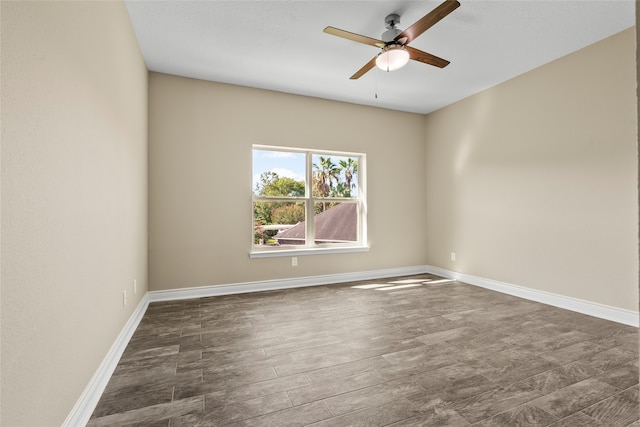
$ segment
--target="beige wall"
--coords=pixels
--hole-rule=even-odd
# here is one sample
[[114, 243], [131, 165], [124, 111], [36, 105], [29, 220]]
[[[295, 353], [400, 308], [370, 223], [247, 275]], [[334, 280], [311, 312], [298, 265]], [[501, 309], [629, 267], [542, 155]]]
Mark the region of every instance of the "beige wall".
[[[1, 251], [2, 391], [1, 426], [59, 426], [66, 418], [147, 289], [146, 231], [147, 213], [147, 73], [123, 2], [18, 2], [2, 1], [2, 81], [2, 132], [1, 161], [2, 194]], [[128, 290], [128, 305], [123, 308], [122, 293]], [[134, 277], [138, 283], [138, 295], [132, 295]]]
[[[428, 115], [426, 119], [427, 221], [427, 263], [447, 269], [629, 310], [638, 311], [638, 200], [637, 185], [635, 32], [632, 28], [486, 91]], [[457, 252], [456, 262], [450, 260], [451, 251]]]
[[[426, 204], [424, 161], [424, 116], [222, 84], [152, 73], [150, 77], [149, 142], [149, 189], [150, 193], [149, 256], [150, 289], [155, 290], [329, 274], [423, 265], [426, 254], [424, 215]], [[291, 267], [291, 258], [250, 259], [248, 255], [252, 242], [251, 175], [251, 144], [262, 144], [349, 151], [367, 153], [367, 164], [370, 253], [304, 256], [299, 258], [299, 267]]]
[[[633, 29], [428, 116], [409, 114], [151, 73], [147, 98], [147, 73], [122, 2], [1, 2], [2, 17], [1, 278], [1, 425], [59, 425], [69, 412], [147, 289], [147, 253], [152, 290], [381, 269], [428, 264], [632, 310], [638, 308], [638, 232], [635, 74]], [[251, 147], [255, 143], [356, 151], [368, 154], [370, 253], [300, 257], [297, 268], [291, 268], [289, 258], [249, 259], [251, 212], [250, 203]], [[149, 187], [147, 183], [147, 100], [149, 100]], [[149, 248], [147, 252], [147, 187], [150, 193]], [[122, 308], [122, 290], [128, 290], [128, 305]], [[138, 279], [138, 294], [132, 295], [132, 279]], [[449, 262], [449, 252], [457, 251], [459, 261]]]

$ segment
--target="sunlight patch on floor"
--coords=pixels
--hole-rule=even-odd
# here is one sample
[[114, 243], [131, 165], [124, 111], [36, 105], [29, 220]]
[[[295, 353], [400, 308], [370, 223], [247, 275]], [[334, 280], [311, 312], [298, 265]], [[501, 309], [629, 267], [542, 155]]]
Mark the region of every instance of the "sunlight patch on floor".
[[408, 284], [392, 286], [382, 287], [376, 288], [375, 290], [381, 291], [385, 291], [401, 289], [407, 288], [418, 287], [423, 285], [423, 283], [416, 283], [414, 284]]
[[389, 286], [386, 284], [367, 284], [365, 285], [360, 285], [352, 286], [352, 288], [359, 289], [371, 289], [383, 287]]
[[385, 283], [378, 283], [364, 284], [351, 286], [351, 288], [358, 289], [371, 289], [383, 291], [389, 291], [403, 289], [435, 284], [453, 283], [456, 280], [444, 279], [434, 280], [427, 278], [421, 278], [419, 279], [405, 279], [392, 281]]
[[422, 283], [428, 281], [430, 281], [430, 279], [404, 279], [406, 280], [401, 280], [389, 282], [391, 284], [403, 284]]

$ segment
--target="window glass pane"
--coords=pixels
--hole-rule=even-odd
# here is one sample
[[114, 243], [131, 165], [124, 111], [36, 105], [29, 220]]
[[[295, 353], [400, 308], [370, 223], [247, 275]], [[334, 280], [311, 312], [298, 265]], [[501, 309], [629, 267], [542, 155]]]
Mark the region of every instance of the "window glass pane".
[[288, 253], [287, 248], [293, 251], [324, 250], [333, 247], [350, 248], [364, 245], [366, 241], [366, 202], [363, 198], [365, 194], [364, 182], [359, 182], [360, 175], [364, 176], [365, 154], [296, 148], [261, 146], [255, 145], [252, 151], [252, 170], [253, 244], [252, 257], [275, 256]]
[[315, 244], [340, 243], [351, 243], [359, 241], [357, 233], [358, 227], [358, 212], [357, 203], [316, 202], [314, 207], [315, 211], [314, 221], [315, 221]]
[[258, 201], [253, 203], [254, 215], [254, 246], [304, 245], [306, 236], [305, 223], [305, 202], [272, 202]]
[[312, 161], [313, 167], [312, 176], [313, 178], [312, 189], [314, 197], [327, 197], [354, 198], [358, 196], [358, 157], [351, 157], [331, 155], [326, 155], [312, 154]]
[[306, 165], [304, 153], [299, 153], [286, 151], [266, 150], [261, 150], [253, 149], [253, 190], [255, 195], [269, 197], [305, 197], [305, 169]]

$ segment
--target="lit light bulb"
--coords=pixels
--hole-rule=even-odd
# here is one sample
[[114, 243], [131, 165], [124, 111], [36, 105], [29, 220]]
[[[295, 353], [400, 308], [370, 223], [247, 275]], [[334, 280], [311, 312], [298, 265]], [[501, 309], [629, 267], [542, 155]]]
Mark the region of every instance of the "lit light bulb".
[[384, 47], [382, 52], [376, 57], [376, 66], [381, 69], [387, 71], [391, 71], [399, 69], [408, 63], [410, 56], [408, 52], [404, 49], [402, 45], [396, 44], [392, 44]]

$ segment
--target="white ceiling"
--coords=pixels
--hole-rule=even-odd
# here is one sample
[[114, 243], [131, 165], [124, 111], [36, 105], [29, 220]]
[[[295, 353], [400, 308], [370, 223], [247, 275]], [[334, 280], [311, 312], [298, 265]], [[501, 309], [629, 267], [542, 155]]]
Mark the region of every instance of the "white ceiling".
[[397, 13], [402, 17], [399, 28], [405, 29], [440, 4], [441, 0], [417, 1], [204, 1], [128, 0], [126, 5], [147, 66], [151, 71], [411, 112], [428, 113], [511, 78], [635, 25], [635, 6], [633, 0], [602, 0], [598, 1], [562, 0], [545, 1], [539, 0], [460, 0], [461, 6], [409, 44], [452, 62], [448, 67], [441, 69], [413, 61], [402, 69], [388, 73], [375, 68], [358, 80], [349, 80], [350, 76], [378, 53], [379, 49], [323, 33], [326, 25], [380, 39], [386, 14]]

